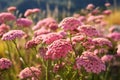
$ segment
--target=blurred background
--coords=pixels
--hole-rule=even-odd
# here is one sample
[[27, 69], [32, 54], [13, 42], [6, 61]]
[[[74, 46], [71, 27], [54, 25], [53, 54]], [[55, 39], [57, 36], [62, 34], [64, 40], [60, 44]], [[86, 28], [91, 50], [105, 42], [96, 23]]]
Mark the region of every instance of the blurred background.
[[20, 13], [24, 13], [27, 9], [35, 8], [39, 8], [44, 11], [45, 9], [46, 11], [48, 7], [51, 11], [52, 11], [56, 9], [56, 8], [60, 11], [58, 12], [62, 12], [66, 11], [72, 13], [76, 11], [78, 11], [83, 8], [84, 8], [90, 3], [94, 4], [95, 6], [102, 7], [104, 10], [104, 6], [105, 2], [107, 2], [111, 3], [112, 7], [114, 4], [114, 3], [118, 6], [120, 4], [120, 0], [0, 0], [0, 12], [3, 11], [5, 11], [7, 7], [12, 6], [16, 6]]

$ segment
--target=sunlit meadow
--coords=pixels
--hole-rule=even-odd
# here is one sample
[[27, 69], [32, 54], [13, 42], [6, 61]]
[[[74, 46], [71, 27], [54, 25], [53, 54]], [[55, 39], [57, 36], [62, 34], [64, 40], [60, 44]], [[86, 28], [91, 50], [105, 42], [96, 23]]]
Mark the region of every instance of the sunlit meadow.
[[18, 9], [14, 6], [8, 7], [6, 11], [0, 13], [0, 80], [120, 80], [120, 24], [120, 12], [115, 10], [111, 8], [111, 3], [105, 3], [106, 10], [99, 8], [92, 4], [88, 4], [85, 8], [70, 16], [67, 12], [65, 13], [61, 13], [61, 16], [57, 16], [59, 12], [57, 6], [53, 12], [50, 11], [48, 5], [48, 12], [47, 14], [39, 8], [27, 9], [24, 14], [18, 14]]

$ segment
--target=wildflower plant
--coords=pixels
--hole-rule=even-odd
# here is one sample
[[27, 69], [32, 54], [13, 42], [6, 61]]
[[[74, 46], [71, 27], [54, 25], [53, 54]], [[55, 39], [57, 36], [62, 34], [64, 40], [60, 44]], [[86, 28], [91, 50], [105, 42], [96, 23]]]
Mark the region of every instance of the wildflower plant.
[[[104, 12], [98, 10], [100, 9], [96, 9], [94, 5], [93, 4], [89, 4], [86, 8], [84, 13], [86, 14], [82, 15], [79, 12], [79, 14], [69, 17], [65, 17], [62, 21], [58, 21], [52, 17], [46, 17], [37, 21], [33, 16], [40, 13], [42, 11], [41, 10], [37, 8], [33, 9], [29, 9], [25, 12], [24, 16], [25, 18], [15, 16], [12, 12], [16, 10], [16, 7], [10, 7], [8, 8], [8, 12], [4, 12], [0, 13], [0, 36], [1, 40], [0, 41], [0, 45], [2, 44], [3, 49], [1, 54], [1, 50], [0, 52], [0, 80], [112, 80], [114, 79], [119, 80], [120, 78], [118, 77], [120, 72], [119, 69], [117, 73], [114, 73], [114, 67], [119, 67], [120, 65], [120, 32], [117, 30], [110, 29], [109, 25], [106, 23], [104, 18], [109, 14], [110, 16], [112, 13], [112, 11]], [[111, 5], [107, 3], [105, 6], [108, 7]], [[12, 23], [7, 24], [9, 23], [7, 22], [12, 21]], [[114, 74], [115, 76], [111, 75]]]

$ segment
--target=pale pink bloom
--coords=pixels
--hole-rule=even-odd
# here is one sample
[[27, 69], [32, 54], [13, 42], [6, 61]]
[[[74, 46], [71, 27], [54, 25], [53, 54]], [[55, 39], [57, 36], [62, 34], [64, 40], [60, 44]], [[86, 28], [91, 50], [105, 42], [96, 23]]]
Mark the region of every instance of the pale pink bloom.
[[85, 16], [81, 16], [77, 18], [80, 22], [82, 22], [86, 21], [86, 17]]
[[30, 79], [34, 78], [36, 80], [38, 79], [35, 77], [39, 77], [41, 74], [41, 70], [37, 69], [39, 68], [33, 67], [26, 67], [26, 68], [22, 70], [19, 74], [19, 78], [21, 79], [25, 79], [30, 78]]
[[63, 36], [56, 33], [49, 33], [47, 34], [42, 37], [43, 41], [43, 43], [50, 44], [56, 40], [64, 38], [63, 37]]
[[113, 12], [110, 10], [104, 10], [103, 13], [105, 15], [109, 15]]
[[112, 32], [120, 32], [120, 27], [118, 26], [113, 26], [109, 28], [109, 31]]
[[10, 30], [10, 31], [6, 33], [2, 36], [2, 40], [6, 41], [7, 40], [15, 40], [16, 38], [20, 38], [24, 36], [25, 34], [26, 33], [21, 30]]
[[88, 10], [92, 10], [96, 7], [92, 4], [88, 4], [86, 8]]
[[60, 27], [66, 31], [70, 30], [71, 31], [72, 31], [78, 28], [79, 25], [80, 27], [81, 23], [77, 18], [72, 17], [68, 17], [66, 18], [65, 18], [60, 22], [59, 27]]
[[5, 24], [1, 24], [0, 27], [0, 36], [1, 36], [11, 28], [9, 26]]
[[5, 23], [6, 22], [15, 20], [17, 18], [11, 13], [7, 12], [3, 12], [1, 13], [0, 14], [0, 23]]
[[120, 43], [117, 47], [117, 55], [119, 55], [120, 57]]
[[30, 27], [31, 26], [33, 22], [30, 20], [26, 18], [19, 18], [19, 20], [18, 18], [16, 22], [17, 26], [24, 27]]
[[27, 9], [24, 14], [25, 17], [30, 16], [32, 13], [33, 15], [33, 13], [32, 9]]
[[48, 46], [48, 50], [47, 50], [46, 54], [48, 57], [48, 59], [50, 59], [54, 60], [66, 57], [69, 51], [70, 52], [72, 50], [72, 46], [71, 46], [70, 42], [67, 41], [63, 39], [60, 39], [53, 42], [53, 43]]
[[33, 14], [34, 13], [36, 13], [40, 12], [40, 9], [39, 8], [36, 8], [32, 9]]
[[108, 34], [108, 38], [110, 38], [116, 41], [120, 41], [120, 33], [118, 32], [115, 32]]
[[112, 5], [108, 2], [106, 3], [105, 4], [106, 7], [108, 7]]
[[9, 59], [5, 58], [0, 58], [0, 70], [9, 69], [12, 65], [12, 63]]
[[73, 37], [72, 38], [72, 42], [80, 42], [84, 41], [85, 37], [84, 35], [78, 35]]
[[67, 36], [67, 32], [63, 31], [59, 31], [58, 34], [62, 36], [63, 36], [63, 38]]
[[105, 46], [112, 47], [112, 45], [111, 41], [105, 38], [101, 38], [103, 37], [99, 38], [94, 38], [93, 41], [97, 47], [98, 46], [102, 47]]
[[102, 71], [105, 71], [106, 67], [105, 65], [98, 56], [93, 54], [92, 52], [86, 51], [84, 52], [83, 52], [81, 56], [76, 59], [76, 65], [78, 69], [81, 69], [82, 67], [88, 72], [90, 72], [98, 74]]
[[15, 6], [11, 6], [7, 8], [7, 11], [10, 12], [16, 11], [16, 7]]
[[34, 35], [37, 36], [44, 34], [46, 34], [50, 33], [50, 31], [46, 29], [43, 27], [44, 28], [39, 29], [35, 31], [34, 30]]
[[104, 55], [101, 59], [105, 64], [105, 62], [109, 62], [113, 59], [113, 55]]
[[57, 24], [56, 20], [50, 17], [46, 18], [42, 20], [38, 21], [38, 23], [31, 29], [36, 30], [37, 30], [41, 28], [42, 27], [44, 27], [48, 29], [55, 30], [58, 28], [58, 24]]
[[100, 36], [100, 33], [95, 29], [97, 28], [95, 28], [90, 25], [81, 25], [83, 26], [79, 26], [78, 31], [79, 29], [79, 33], [83, 34], [90, 37], [99, 36]]

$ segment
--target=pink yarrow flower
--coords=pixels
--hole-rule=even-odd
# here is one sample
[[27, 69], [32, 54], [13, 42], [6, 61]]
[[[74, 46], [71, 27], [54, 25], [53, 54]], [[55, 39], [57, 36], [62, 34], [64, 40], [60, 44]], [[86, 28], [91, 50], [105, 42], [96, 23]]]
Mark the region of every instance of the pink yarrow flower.
[[105, 64], [105, 62], [109, 62], [113, 59], [113, 55], [104, 55], [101, 59]]
[[120, 33], [118, 32], [112, 32], [114, 33], [110, 33], [108, 36], [108, 38], [110, 38], [114, 40], [115, 41], [120, 41]]
[[9, 69], [12, 65], [12, 63], [9, 59], [5, 58], [1, 58], [0, 61], [0, 70]]
[[38, 79], [35, 77], [39, 77], [41, 74], [41, 72], [38, 68], [34, 67], [28, 67], [24, 69], [19, 73], [19, 78], [22, 79], [28, 79], [26, 78], [33, 79], [34, 78], [36, 80]]
[[0, 36], [1, 36], [11, 28], [9, 26], [5, 24], [1, 24], [0, 27]]
[[11, 6], [7, 8], [7, 11], [10, 12], [16, 11], [16, 7], [12, 6]]
[[68, 30], [72, 31], [78, 28], [79, 25], [80, 27], [81, 23], [77, 18], [72, 17], [68, 17], [66, 18], [65, 18], [60, 22], [59, 27], [60, 27], [66, 31], [70, 31]]
[[95, 6], [92, 4], [88, 4], [86, 8], [88, 10], [93, 10]]
[[86, 51], [84, 52], [83, 53], [81, 56], [76, 59], [76, 65], [78, 69], [81, 69], [82, 67], [88, 72], [90, 72], [98, 74], [102, 71], [105, 71], [105, 67], [106, 69], [105, 65], [97, 55], [93, 55], [93, 53], [91, 52]]
[[41, 28], [42, 27], [52, 30], [56, 30], [58, 28], [58, 24], [57, 24], [56, 20], [50, 17], [49, 17], [47, 18], [46, 18], [42, 20], [38, 21], [38, 23], [31, 29], [36, 30], [37, 30]]
[[109, 39], [104, 38], [100, 37], [102, 38], [94, 38], [93, 41], [94, 42], [96, 46], [102, 46], [100, 47], [105, 46], [112, 47], [112, 45], [111, 41], [107, 40]]
[[26, 33], [21, 30], [10, 30], [10, 31], [6, 33], [2, 36], [2, 40], [6, 41], [7, 40], [15, 40], [16, 38], [20, 38], [24, 36], [25, 34]]
[[48, 47], [48, 51], [47, 49], [46, 56], [49, 58], [47, 59], [52, 59], [53, 60], [62, 58], [66, 57], [66, 56], [68, 53], [69, 52], [73, 49], [72, 48], [71, 44], [67, 41], [63, 39], [60, 39], [55, 41], [50, 45]]
[[79, 33], [83, 34], [90, 37], [99, 36], [100, 36], [100, 33], [95, 29], [97, 28], [95, 28], [90, 25], [81, 25], [83, 26], [79, 26], [78, 31], [79, 29]]
[[18, 18], [16, 22], [17, 26], [24, 27], [30, 27], [31, 26], [33, 22], [30, 20], [26, 18], [19, 18], [19, 20]]
[[55, 33], [50, 33], [43, 35], [42, 40], [43, 38], [43, 43], [50, 44], [56, 40], [64, 38], [63, 37], [63, 36], [59, 34]]
[[5, 23], [6, 22], [15, 20], [17, 18], [11, 13], [7, 12], [3, 12], [1, 13], [0, 14], [0, 23]]

